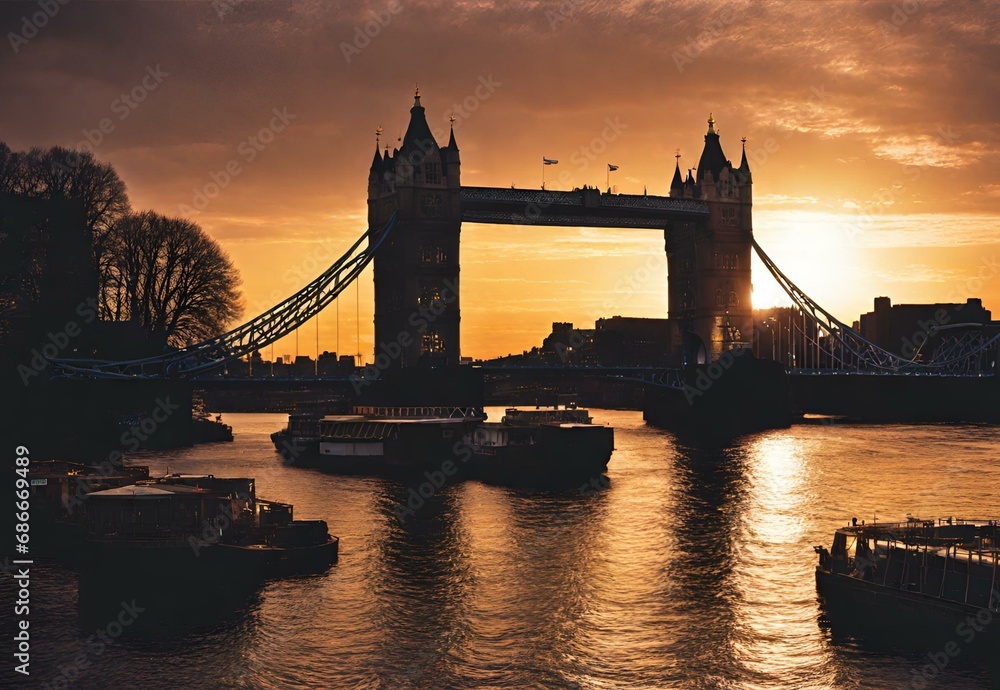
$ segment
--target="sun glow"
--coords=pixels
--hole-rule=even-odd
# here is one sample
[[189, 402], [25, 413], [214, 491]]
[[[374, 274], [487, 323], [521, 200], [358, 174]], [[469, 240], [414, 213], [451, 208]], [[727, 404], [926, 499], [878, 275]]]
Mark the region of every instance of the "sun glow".
[[[784, 210], [759, 210], [755, 219], [755, 236], [761, 247], [791, 281], [822, 305], [832, 311], [843, 312], [846, 318], [852, 315], [852, 306], [870, 300], [869, 278], [862, 264], [862, 251], [854, 240], [860, 231], [859, 218], [853, 215], [818, 211]], [[755, 309], [791, 305], [791, 299], [776, 282], [756, 255], [753, 264], [753, 304]]]

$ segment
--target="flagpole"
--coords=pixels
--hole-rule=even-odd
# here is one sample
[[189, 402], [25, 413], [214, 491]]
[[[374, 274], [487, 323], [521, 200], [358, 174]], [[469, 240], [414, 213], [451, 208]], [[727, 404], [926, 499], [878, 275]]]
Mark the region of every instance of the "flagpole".
[[607, 165], [606, 174], [606, 180], [608, 193], [610, 193], [610, 164]]
[[547, 159], [544, 155], [542, 158], [542, 189], [545, 189], [544, 185], [545, 183], [544, 175], [545, 167], [548, 165], [553, 165], [558, 164], [558, 160], [554, 159]]

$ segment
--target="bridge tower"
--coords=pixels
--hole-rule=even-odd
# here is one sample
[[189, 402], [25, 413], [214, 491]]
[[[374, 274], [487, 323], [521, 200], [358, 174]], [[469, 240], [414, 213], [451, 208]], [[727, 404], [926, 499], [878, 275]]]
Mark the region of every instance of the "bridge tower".
[[665, 230], [665, 246], [668, 262], [668, 301], [671, 353], [681, 363], [704, 363], [716, 361], [724, 352], [750, 344], [753, 334], [751, 295], [752, 214], [752, 180], [744, 146], [740, 167], [734, 167], [723, 153], [714, 119], [710, 114], [704, 147], [695, 175], [688, 171], [685, 178], [681, 174], [678, 155], [670, 192], [671, 197], [700, 199], [707, 202], [710, 214], [706, 220], [672, 221]]
[[374, 257], [375, 315], [375, 352], [377, 361], [383, 353], [389, 357], [391, 367], [412, 367], [419, 364], [439, 366], [459, 364], [460, 354], [459, 247], [461, 225], [460, 178], [460, 157], [453, 130], [447, 146], [440, 147], [433, 136], [420, 101], [420, 93], [417, 89], [409, 123], [400, 148], [380, 153], [377, 142], [369, 177], [368, 194], [369, 227], [377, 229], [398, 212], [397, 226]]

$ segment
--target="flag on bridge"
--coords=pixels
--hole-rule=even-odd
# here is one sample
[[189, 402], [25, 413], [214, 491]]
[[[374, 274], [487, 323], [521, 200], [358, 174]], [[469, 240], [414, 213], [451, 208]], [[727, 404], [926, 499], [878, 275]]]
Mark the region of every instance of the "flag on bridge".
[[608, 170], [611, 171], [615, 171], [619, 169], [619, 166], [610, 164], [608, 164]]
[[553, 165], [558, 164], [558, 160], [554, 159], [550, 159], [546, 158], [543, 155], [543, 164], [546, 165]]

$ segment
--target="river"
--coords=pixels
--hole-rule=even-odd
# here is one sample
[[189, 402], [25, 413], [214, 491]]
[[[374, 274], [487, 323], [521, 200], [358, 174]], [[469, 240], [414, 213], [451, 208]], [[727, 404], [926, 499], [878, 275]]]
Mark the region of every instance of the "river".
[[[52, 563], [36, 566], [32, 583], [33, 681], [61, 688], [747, 688], [990, 688], [990, 670], [960, 656], [932, 675], [928, 653], [866, 645], [837, 634], [822, 618], [815, 590], [813, 545], [830, 543], [834, 529], [852, 518], [898, 520], [908, 515], [998, 518], [1000, 428], [974, 426], [800, 426], [749, 436], [722, 450], [704, 451], [682, 446], [668, 433], [646, 426], [637, 412], [593, 410], [596, 421], [616, 428], [616, 448], [604, 483], [557, 493], [487, 486], [476, 481], [448, 483], [402, 520], [399, 507], [411, 497], [408, 487], [387, 479], [337, 476], [281, 464], [267, 435], [284, 425], [282, 414], [227, 414], [236, 442], [132, 455], [130, 462], [149, 465], [153, 474], [176, 472], [255, 477], [259, 497], [294, 503], [296, 518], [323, 518], [340, 538], [340, 562], [323, 575], [270, 582], [222, 612], [160, 627], [158, 604], [139, 614], [140, 625], [100, 647], [87, 642], [102, 618], [82, 611], [74, 571]], [[184, 613], [186, 602], [174, 602], [172, 614]]]

